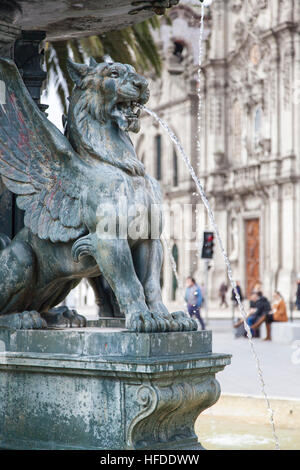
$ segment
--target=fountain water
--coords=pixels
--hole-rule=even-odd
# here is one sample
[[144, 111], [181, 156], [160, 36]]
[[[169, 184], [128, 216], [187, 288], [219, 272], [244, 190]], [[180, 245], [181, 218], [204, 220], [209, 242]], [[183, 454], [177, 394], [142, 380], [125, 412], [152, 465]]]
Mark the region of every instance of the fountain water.
[[[202, 185], [196, 174], [192, 165], [181, 144], [175, 135], [164, 121], [154, 112], [145, 107], [145, 111], [157, 120], [161, 126], [168, 134], [178, 149], [196, 185], [199, 194], [207, 210], [210, 222], [213, 228], [226, 265], [229, 279], [237, 300], [240, 312], [242, 316], [252, 352], [256, 365], [262, 393], [266, 401], [271, 426], [276, 449], [280, 450], [279, 442], [275, 428], [274, 417], [274, 413], [272, 408], [265, 388], [265, 384], [262, 370], [260, 365], [260, 361], [255, 349], [250, 328], [247, 322], [247, 315], [243, 304], [236, 288], [236, 284], [234, 280], [231, 265], [220, 235], [219, 230], [209, 203]], [[203, 102], [201, 90], [201, 83], [203, 46], [204, 28], [205, 5], [203, 0], [201, 0], [201, 13], [199, 39], [199, 53], [198, 76], [198, 109], [197, 113], [198, 123], [197, 149], [198, 157], [197, 166], [200, 167], [200, 145], [202, 118], [202, 108]], [[170, 256], [172, 268], [177, 280], [178, 276], [175, 261], [170, 250], [168, 250]]]
[[265, 389], [265, 384], [259, 358], [258, 357], [254, 345], [250, 328], [247, 322], [247, 315], [238, 292], [236, 288], [236, 284], [234, 280], [231, 265], [220, 235], [214, 216], [202, 185], [196, 174], [194, 169], [178, 138], [175, 135], [166, 123], [156, 113], [145, 106], [141, 106], [145, 111], [154, 118], [167, 133], [177, 148], [187, 167], [195, 183], [204, 205], [207, 211], [211, 225], [214, 231], [227, 268], [228, 277], [235, 294], [244, 323], [244, 324], [256, 364], [262, 392], [267, 404], [267, 409], [269, 413], [270, 421], [274, 438], [276, 449], [280, 449], [278, 438], [276, 434], [274, 419], [274, 413], [271, 407], [269, 399]]
[[200, 167], [200, 139], [201, 135], [202, 115], [202, 110], [203, 100], [201, 90], [202, 63], [203, 49], [204, 28], [204, 24], [205, 8], [204, 1], [201, 4], [201, 9], [200, 30], [199, 35], [198, 52], [199, 56], [198, 71], [198, 108], [197, 112], [198, 132], [197, 144], [198, 158], [197, 166]]

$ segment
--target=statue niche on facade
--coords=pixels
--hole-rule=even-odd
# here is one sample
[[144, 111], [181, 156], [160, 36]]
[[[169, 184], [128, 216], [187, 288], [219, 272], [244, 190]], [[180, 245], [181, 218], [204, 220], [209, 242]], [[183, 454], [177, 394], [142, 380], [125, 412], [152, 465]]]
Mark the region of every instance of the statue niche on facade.
[[[161, 239], [143, 238], [118, 237], [110, 238], [97, 229], [100, 221], [99, 206], [108, 205], [116, 210], [118, 222], [124, 216], [119, 201], [121, 192], [128, 206], [143, 205], [147, 210], [146, 216], [150, 219], [150, 206], [162, 202], [158, 183], [145, 172], [143, 164], [138, 160], [128, 133], [139, 131], [139, 105], [143, 105], [149, 98], [148, 82], [134, 71], [133, 66], [116, 63], [97, 63], [91, 59], [90, 65], [68, 63], [69, 73], [76, 86], [71, 96], [65, 136], [49, 121], [32, 100], [13, 61], [0, 58], [0, 79], [5, 85], [5, 93], [0, 104], [0, 173], [7, 188], [17, 196], [17, 206], [25, 211], [25, 226], [11, 242], [6, 236], [1, 236], [0, 267], [0, 325], [15, 328], [41, 328], [57, 323], [62, 313], [77, 325], [84, 326], [85, 318], [67, 309], [55, 308], [83, 278], [104, 279], [109, 284], [121, 312], [126, 317], [126, 328], [132, 331], [146, 332], [195, 330], [197, 325], [182, 312], [169, 313], [161, 299], [160, 276], [162, 261]], [[161, 220], [161, 212], [156, 216]]]

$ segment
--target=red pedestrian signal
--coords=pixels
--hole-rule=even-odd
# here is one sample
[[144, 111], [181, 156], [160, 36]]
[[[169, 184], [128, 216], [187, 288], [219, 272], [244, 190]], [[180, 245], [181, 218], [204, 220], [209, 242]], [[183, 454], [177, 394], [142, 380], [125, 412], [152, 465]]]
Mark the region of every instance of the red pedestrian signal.
[[201, 259], [202, 258], [205, 259], [211, 259], [213, 258], [214, 238], [214, 232], [209, 232], [205, 231], [204, 234]]

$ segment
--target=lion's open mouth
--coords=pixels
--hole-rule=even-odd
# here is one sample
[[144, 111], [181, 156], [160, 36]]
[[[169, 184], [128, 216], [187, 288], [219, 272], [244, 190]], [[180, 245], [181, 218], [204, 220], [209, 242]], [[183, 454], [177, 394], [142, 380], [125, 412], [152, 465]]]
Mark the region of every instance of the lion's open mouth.
[[118, 102], [116, 106], [119, 111], [127, 117], [130, 118], [139, 118], [141, 110], [138, 106], [139, 103], [137, 101], [133, 101], [127, 100], [129, 101], [124, 101]]
[[141, 112], [140, 105], [139, 101], [129, 100], [123, 100], [117, 102], [113, 108], [112, 115], [117, 122], [119, 126], [122, 130], [138, 132], [139, 128], [139, 117]]

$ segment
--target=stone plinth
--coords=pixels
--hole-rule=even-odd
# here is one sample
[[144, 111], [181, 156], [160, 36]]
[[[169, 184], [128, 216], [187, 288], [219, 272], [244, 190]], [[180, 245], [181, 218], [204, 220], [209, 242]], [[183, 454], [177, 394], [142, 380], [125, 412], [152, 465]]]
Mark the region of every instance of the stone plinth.
[[201, 449], [194, 432], [194, 422], [199, 414], [218, 400], [221, 389], [214, 375], [230, 362], [230, 355], [211, 353], [211, 331], [202, 332], [139, 334], [120, 329], [84, 328], [86, 329], [39, 330], [23, 331], [0, 330], [0, 448], [27, 449]]

